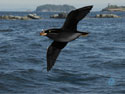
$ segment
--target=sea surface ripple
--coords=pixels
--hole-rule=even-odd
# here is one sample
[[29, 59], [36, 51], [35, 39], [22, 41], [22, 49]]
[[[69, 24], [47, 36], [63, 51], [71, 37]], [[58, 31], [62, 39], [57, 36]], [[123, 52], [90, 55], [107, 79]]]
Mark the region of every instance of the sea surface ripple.
[[[21, 20], [0, 20], [0, 94], [125, 94], [125, 28], [124, 24], [125, 24], [125, 17], [119, 18], [87, 18], [81, 21], [78, 26], [78, 30], [82, 31], [86, 31], [90, 33], [87, 37], [81, 37], [69, 43], [62, 51], [56, 62], [56, 63], [52, 70], [49, 72], [46, 71], [46, 51], [48, 47], [53, 41], [47, 38], [48, 37], [43, 37], [39, 35], [42, 29], [57, 28], [61, 27], [65, 20], [63, 19], [49, 19], [49, 15], [54, 13], [38, 13], [38, 15], [43, 16], [45, 19], [37, 20], [27, 20], [29, 21]], [[0, 12], [0, 15], [5, 14], [21, 15], [25, 15], [27, 13], [13, 12]], [[124, 16], [125, 16], [125, 13], [117, 13]], [[89, 15], [92, 15], [99, 13], [93, 12], [93, 13]]]

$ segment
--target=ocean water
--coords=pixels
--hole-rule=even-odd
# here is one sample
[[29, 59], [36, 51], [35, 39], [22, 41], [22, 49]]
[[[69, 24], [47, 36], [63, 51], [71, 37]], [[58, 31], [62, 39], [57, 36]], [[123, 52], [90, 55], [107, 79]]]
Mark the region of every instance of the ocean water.
[[[69, 43], [62, 51], [60, 55], [57, 60], [55, 65], [50, 72], [46, 72], [46, 51], [48, 47], [53, 41], [45, 37], [39, 35], [42, 29], [57, 28], [61, 27], [66, 19], [50, 19], [48, 16], [55, 13], [36, 13], [44, 18], [40, 20], [27, 20], [29, 21], [21, 20], [0, 20], [0, 94], [125, 94], [125, 25], [125, 13], [121, 12], [115, 12], [124, 17], [120, 18], [87, 18], [81, 21], [78, 25], [78, 30], [82, 31], [86, 31], [90, 33], [87, 37], [81, 37]], [[0, 15], [10, 14], [13, 15], [25, 15], [29, 13], [15, 12], [0, 12]], [[92, 12], [90, 16], [100, 12]]]

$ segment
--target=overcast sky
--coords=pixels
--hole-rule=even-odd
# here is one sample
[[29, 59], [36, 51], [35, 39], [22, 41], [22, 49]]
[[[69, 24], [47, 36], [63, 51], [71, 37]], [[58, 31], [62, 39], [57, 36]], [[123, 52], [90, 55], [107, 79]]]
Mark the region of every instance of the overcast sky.
[[35, 10], [37, 6], [45, 4], [57, 4], [55, 5], [59, 4], [63, 5], [61, 4], [67, 4], [75, 6], [77, 8], [88, 5], [94, 5], [93, 11], [97, 11], [100, 10], [108, 5], [108, 3], [113, 4], [120, 5], [120, 6], [125, 4], [125, 0], [0, 0], [0, 11], [14, 11], [12, 10], [16, 11], [20, 11], [31, 10]]

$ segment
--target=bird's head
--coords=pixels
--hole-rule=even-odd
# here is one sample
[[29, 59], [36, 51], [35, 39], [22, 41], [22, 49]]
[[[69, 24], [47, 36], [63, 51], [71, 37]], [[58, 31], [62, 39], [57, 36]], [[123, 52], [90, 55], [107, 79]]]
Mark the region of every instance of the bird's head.
[[60, 29], [50, 29], [46, 30], [42, 30], [42, 32], [40, 32], [40, 35], [43, 36], [55, 35], [55, 34], [59, 33]]
[[52, 30], [50, 29], [46, 30], [42, 30], [42, 32], [40, 32], [41, 37], [42, 36], [46, 36], [50, 33], [52, 33]]

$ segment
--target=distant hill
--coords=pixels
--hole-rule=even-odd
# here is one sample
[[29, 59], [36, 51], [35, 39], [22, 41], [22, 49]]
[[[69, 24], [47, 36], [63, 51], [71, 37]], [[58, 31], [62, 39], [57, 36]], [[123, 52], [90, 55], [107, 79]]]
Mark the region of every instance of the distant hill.
[[75, 7], [70, 5], [55, 5], [47, 4], [45, 5], [41, 5], [36, 8], [36, 11], [41, 12], [68, 12], [74, 9], [75, 9]]
[[104, 11], [125, 11], [125, 6], [123, 6], [111, 5], [110, 4], [105, 8], [101, 10]]

